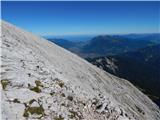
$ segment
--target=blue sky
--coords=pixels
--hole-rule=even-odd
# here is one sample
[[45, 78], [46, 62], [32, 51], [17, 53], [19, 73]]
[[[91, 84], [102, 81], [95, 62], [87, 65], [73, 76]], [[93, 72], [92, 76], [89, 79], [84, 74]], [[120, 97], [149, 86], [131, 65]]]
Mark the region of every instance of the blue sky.
[[84, 1], [78, 2], [74, 1], [70, 2], [57, 2], [53, 1], [43, 2], [44, 1], [38, 2], [29, 1], [27, 2], [17, 2], [2, 2], [2, 19], [34, 33], [41, 35], [70, 35], [93, 34], [116, 34], [139, 33], [155, 33], [159, 32], [158, 30], [160, 19], [160, 2], [131, 2], [110, 2], [106, 1], [100, 2], [88, 2]]

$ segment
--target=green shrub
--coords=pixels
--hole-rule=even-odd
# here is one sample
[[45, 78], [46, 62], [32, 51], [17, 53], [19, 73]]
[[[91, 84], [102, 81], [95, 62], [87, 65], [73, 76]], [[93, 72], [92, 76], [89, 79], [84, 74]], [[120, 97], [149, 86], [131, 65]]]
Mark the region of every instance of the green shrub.
[[37, 86], [29, 89], [35, 92], [40, 93], [41, 91], [41, 89]]
[[39, 115], [44, 113], [44, 111], [43, 107], [39, 106], [41, 107], [29, 107], [28, 110], [31, 114], [38, 114]]
[[36, 80], [35, 82], [36, 86], [43, 87], [42, 83], [40, 82], [42, 81]]
[[35, 92], [40, 93], [41, 91], [40, 87], [43, 87], [42, 83], [38, 80], [35, 81], [36, 87], [32, 87], [29, 89]]
[[28, 111], [25, 110], [23, 116], [25, 117], [29, 117], [29, 115]]
[[29, 107], [26, 109], [25, 110], [23, 115], [24, 117], [28, 117], [29, 116], [29, 112], [32, 116], [33, 114], [42, 115], [43, 117], [44, 113], [44, 110], [42, 106], [38, 106], [40, 107]]
[[5, 90], [7, 86], [10, 82], [9, 80], [5, 79], [0, 81], [2, 82], [1, 83], [3, 90]]
[[59, 117], [55, 117], [54, 120], [64, 120], [64, 118], [60, 115]]
[[59, 81], [58, 84], [61, 88], [65, 85], [64, 84], [62, 81]]
[[65, 94], [63, 93], [60, 95], [63, 97], [65, 97]]
[[33, 99], [29, 101], [30, 106], [31, 104], [37, 100]]

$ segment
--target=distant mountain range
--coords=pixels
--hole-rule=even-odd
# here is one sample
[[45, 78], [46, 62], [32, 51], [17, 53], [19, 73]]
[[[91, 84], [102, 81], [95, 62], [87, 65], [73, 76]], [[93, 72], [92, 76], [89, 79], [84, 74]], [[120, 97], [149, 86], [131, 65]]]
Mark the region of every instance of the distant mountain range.
[[88, 61], [104, 70], [113, 74], [117, 76], [128, 80], [140, 88], [142, 88], [142, 91], [147, 94], [154, 100], [158, 102], [159, 106], [160, 106], [160, 93], [159, 95], [160, 87], [160, 44], [152, 46], [151, 46], [141, 49], [140, 49], [135, 52], [130, 52], [122, 54], [111, 56], [104, 57], [90, 58], [87, 59]]
[[78, 42], [74, 41], [70, 41], [65, 39], [48, 39], [51, 41], [62, 47], [63, 47], [75, 53], [84, 58], [90, 57], [95, 58], [93, 57], [103, 56], [114, 55], [138, 50], [138, 49], [142, 48], [156, 44], [160, 43], [160, 34], [156, 33], [158, 34], [137, 34], [119, 35], [103, 35], [94, 37], [90, 40]]
[[134, 40], [146, 40], [154, 42], [160, 43], [160, 33], [151, 33], [153, 34], [149, 33], [151, 34], [133, 34], [119, 35], [114, 35], [114, 37], [120, 38], [118, 37], [122, 38], [126, 38]]
[[84, 46], [83, 47], [81, 51], [83, 51], [81, 52], [87, 55], [85, 56], [92, 57], [103, 56], [110, 55], [114, 55], [122, 53], [125, 53], [130, 51], [134, 51], [141, 48], [151, 45], [155, 44], [154, 43], [150, 41], [145, 40], [137, 41], [132, 40], [127, 38], [110, 36], [106, 35], [107, 36], [98, 36], [92, 39], [89, 43]]

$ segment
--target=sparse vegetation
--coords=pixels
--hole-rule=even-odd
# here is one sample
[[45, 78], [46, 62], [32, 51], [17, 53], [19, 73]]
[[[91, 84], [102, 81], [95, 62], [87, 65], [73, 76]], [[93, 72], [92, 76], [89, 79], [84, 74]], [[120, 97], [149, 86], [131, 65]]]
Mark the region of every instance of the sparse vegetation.
[[35, 92], [40, 93], [41, 91], [41, 89], [37, 86], [29, 89]]
[[35, 82], [36, 86], [43, 87], [42, 83], [40, 82], [42, 81], [36, 80]]
[[60, 95], [63, 97], [65, 97], [65, 94], [63, 93]]
[[31, 104], [37, 100], [33, 99], [29, 101], [30, 106]]
[[62, 81], [59, 81], [58, 84], [61, 88], [65, 85], [64, 84]]
[[41, 91], [40, 87], [43, 87], [42, 83], [38, 80], [35, 81], [36, 87], [32, 87], [29, 89], [35, 92], [40, 93]]
[[10, 82], [9, 80], [5, 79], [0, 81], [2, 82], [1, 83], [3, 90], [5, 90], [7, 86]]
[[[40, 101], [34, 100], [36, 99], [31, 99], [29, 102], [25, 103], [24, 102], [25, 108], [23, 115], [25, 117], [29, 117], [29, 115], [34, 115], [32, 114], [39, 115], [37, 118], [38, 118], [38, 119], [44, 116], [45, 114], [43, 106], [38, 102]], [[38, 106], [33, 106], [31, 105], [35, 102], [37, 102], [38, 104]]]
[[54, 120], [64, 120], [64, 119], [60, 114], [59, 117], [55, 117]]
[[42, 115], [43, 117], [44, 113], [44, 110], [42, 106], [38, 106], [40, 107], [29, 107], [26, 109], [25, 110], [23, 116], [25, 117], [29, 117], [29, 112], [32, 116], [33, 114]]
[[25, 117], [29, 117], [29, 113], [25, 110], [23, 116]]
[[72, 114], [68, 116], [71, 118], [72, 119], [76, 117], [77, 113], [73, 111], [68, 111]]

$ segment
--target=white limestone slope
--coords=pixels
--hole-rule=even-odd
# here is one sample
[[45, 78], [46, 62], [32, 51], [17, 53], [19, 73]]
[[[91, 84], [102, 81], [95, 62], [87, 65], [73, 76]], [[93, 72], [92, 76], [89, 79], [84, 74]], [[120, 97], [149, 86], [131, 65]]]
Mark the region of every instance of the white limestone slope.
[[2, 87], [1, 92], [2, 96], [1, 100], [2, 110], [2, 120], [30, 120], [34, 119], [51, 120], [160, 120], [160, 110], [153, 102], [130, 83], [128, 81], [116, 77], [99, 69], [72, 53], [48, 41], [16, 27], [6, 22], [2, 21], [2, 34], [1, 38], [2, 42], [1, 48], [2, 52], [1, 58], [2, 62], [1, 69], [1, 85]]

